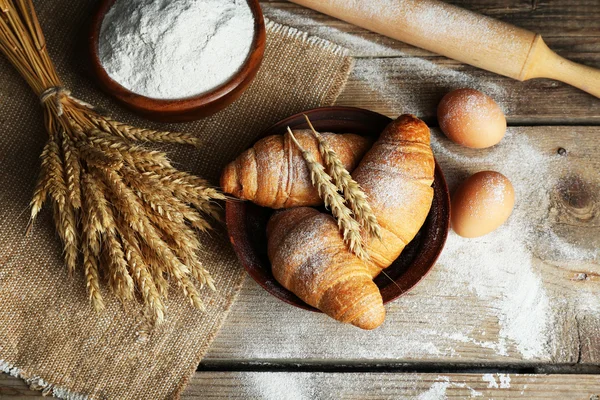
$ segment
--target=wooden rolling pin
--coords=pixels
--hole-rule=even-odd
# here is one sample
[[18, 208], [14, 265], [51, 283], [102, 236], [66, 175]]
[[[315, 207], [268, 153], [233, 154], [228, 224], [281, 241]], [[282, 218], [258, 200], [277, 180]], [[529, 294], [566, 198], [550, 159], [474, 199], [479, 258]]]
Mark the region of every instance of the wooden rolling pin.
[[290, 0], [293, 2], [375, 32], [474, 66], [522, 81], [533, 78], [552, 78], [569, 84], [600, 98], [600, 70], [572, 62], [561, 57], [547, 47], [540, 35], [488, 17], [436, 0]]

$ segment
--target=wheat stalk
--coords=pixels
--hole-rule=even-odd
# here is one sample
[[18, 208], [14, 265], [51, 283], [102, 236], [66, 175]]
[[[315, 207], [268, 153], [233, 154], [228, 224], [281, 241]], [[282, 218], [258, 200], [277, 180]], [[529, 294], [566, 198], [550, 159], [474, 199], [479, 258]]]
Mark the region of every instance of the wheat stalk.
[[132, 127], [101, 115], [88, 104], [74, 98], [62, 83], [49, 56], [44, 37], [31, 0], [0, 0], [0, 50], [20, 73], [40, 99], [49, 139], [41, 155], [41, 170], [31, 203], [31, 219], [28, 232], [47, 199], [52, 203], [56, 228], [64, 246], [65, 264], [72, 273], [81, 262], [91, 305], [99, 311], [105, 308], [101, 287], [104, 282], [118, 299], [124, 302], [137, 297], [144, 307], [144, 315], [149, 315], [156, 324], [164, 321], [170, 283], [179, 288], [194, 307], [204, 308], [197, 288], [205, 285], [214, 290], [214, 282], [198, 258], [201, 243], [193, 228], [204, 231], [211, 228], [206, 218], [219, 216], [216, 200], [225, 200], [224, 196], [202, 179], [174, 168], [164, 153], [142, 147], [137, 142], [177, 143], [198, 146], [201, 141], [188, 134], [156, 131]]
[[329, 208], [337, 221], [338, 227], [349, 250], [363, 260], [368, 260], [368, 253], [365, 251], [360, 232], [360, 225], [353, 217], [352, 212], [345, 204], [345, 200], [334, 185], [330, 176], [326, 172], [323, 166], [316, 160], [312, 154], [304, 149], [295, 137], [291, 129], [288, 126], [288, 133], [291, 139], [301, 152], [304, 159], [310, 172], [312, 184], [317, 188], [320, 197], [323, 199], [325, 206]]
[[351, 209], [356, 219], [366, 232], [371, 236], [381, 240], [381, 229], [376, 217], [369, 204], [366, 195], [358, 183], [354, 180], [337, 155], [326, 140], [320, 133], [316, 131], [308, 116], [304, 115], [309, 126], [318, 143], [319, 151], [323, 159], [325, 165], [338, 191], [343, 193], [349, 208]]

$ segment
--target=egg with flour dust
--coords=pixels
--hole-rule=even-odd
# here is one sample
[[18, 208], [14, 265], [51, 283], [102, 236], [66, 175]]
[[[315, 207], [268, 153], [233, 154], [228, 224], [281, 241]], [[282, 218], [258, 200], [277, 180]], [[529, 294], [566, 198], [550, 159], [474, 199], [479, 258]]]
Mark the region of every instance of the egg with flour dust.
[[515, 196], [513, 185], [504, 175], [494, 171], [482, 171], [473, 175], [461, 184], [454, 194], [451, 206], [451, 220], [452, 228], [458, 235], [468, 238], [483, 236], [493, 231], [503, 224], [510, 216], [514, 208]]
[[490, 97], [474, 89], [457, 89], [444, 96], [439, 105], [437, 112], [440, 128], [449, 139], [458, 144], [472, 148], [485, 148], [493, 146], [500, 142], [506, 133], [507, 125], [505, 115], [497, 103]]

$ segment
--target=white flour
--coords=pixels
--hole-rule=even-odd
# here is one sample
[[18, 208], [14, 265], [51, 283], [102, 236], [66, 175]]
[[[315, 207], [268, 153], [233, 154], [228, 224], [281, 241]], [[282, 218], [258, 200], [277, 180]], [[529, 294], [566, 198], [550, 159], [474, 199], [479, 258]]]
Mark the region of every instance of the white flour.
[[[455, 398], [459, 392], [465, 397], [474, 398], [483, 397], [482, 393], [471, 387], [473, 381], [461, 380], [461, 376], [439, 376], [435, 377], [427, 374], [411, 374], [359, 373], [353, 377], [349, 373], [295, 372], [239, 372], [233, 376], [238, 386], [236, 393], [244, 393], [246, 398], [254, 398], [264, 400], [336, 400], [342, 398], [365, 398], [427, 400], [442, 400], [450, 397]], [[501, 382], [510, 381], [510, 376], [497, 374]], [[455, 391], [449, 397], [447, 393], [449, 389]], [[500, 388], [511, 387], [500, 384]]]
[[202, 94], [227, 82], [240, 68], [248, 57], [254, 37], [254, 21], [252, 12], [246, 0], [117, 0], [105, 17], [99, 37], [99, 56], [102, 64], [111, 78], [133, 92], [147, 97], [161, 99], [180, 99]]
[[493, 98], [500, 106], [507, 115], [511, 110], [505, 105], [510, 104], [509, 95], [504, 87], [491, 80], [478, 75], [487, 73], [479, 71], [472, 73], [461, 71], [462, 67], [458, 66], [453, 62], [438, 57], [429, 59], [408, 57], [406, 58], [393, 58], [359, 59], [352, 73], [354, 79], [364, 85], [375, 93], [377, 100], [387, 107], [393, 109], [398, 113], [410, 113], [422, 117], [435, 114], [439, 98], [430, 96], [423, 92], [423, 85], [435, 88], [436, 92], [445, 93], [461, 88], [470, 88], [478, 90]]
[[510, 384], [511, 380], [510, 375], [506, 374], [496, 374], [498, 378], [498, 381], [496, 381], [496, 377], [492, 374], [485, 374], [482, 378], [483, 382], [488, 382], [488, 388], [493, 388], [508, 389], [512, 386]]
[[[438, 264], [445, 266], [445, 273], [451, 274], [483, 300], [491, 302], [496, 310], [500, 327], [499, 336], [502, 341], [496, 349], [496, 353], [506, 355], [505, 340], [511, 340], [526, 359], [549, 356], [549, 326], [553, 317], [548, 297], [533, 263], [532, 249], [536, 244], [536, 232], [546, 224], [544, 212], [548, 209], [549, 191], [555, 183], [546, 178], [552, 158], [543, 154], [529, 143], [528, 137], [516, 135], [510, 129], [505, 140], [485, 154], [481, 152], [473, 152], [474, 157], [459, 156], [455, 154], [449, 141], [437, 135], [433, 136], [432, 147], [442, 166], [447, 170], [462, 170], [472, 173], [491, 165], [493, 169], [506, 175], [512, 182], [515, 188], [516, 204], [514, 212], [505, 225], [485, 236], [473, 239], [464, 239], [452, 232]], [[451, 185], [455, 184], [457, 177], [450, 175]], [[531, 215], [537, 209], [539, 215]], [[538, 205], [534, 210], [532, 204]]]
[[[276, 21], [298, 27], [315, 35], [325, 37], [349, 49], [352, 55], [357, 57], [349, 84], [349, 93], [369, 91], [373, 92], [371, 100], [381, 112], [397, 115], [401, 113], [412, 113], [422, 118], [434, 115], [441, 95], [453, 90], [466, 87], [481, 91], [494, 99], [507, 115], [511, 113], [511, 105], [515, 103], [510, 92], [503, 86], [503, 78], [481, 70], [472, 70], [447, 59], [435, 56], [431, 53], [367, 31], [360, 31], [361, 35], [356, 34], [356, 28], [341, 22], [332, 23], [330, 19], [321, 17], [322, 15], [305, 8], [282, 8], [264, 3], [263, 8], [265, 14]], [[364, 106], [354, 102], [352, 96], [341, 95], [340, 105]], [[361, 6], [369, 8], [369, 2], [360, 2]], [[431, 29], [432, 24], [424, 25]], [[442, 24], [436, 20], [436, 26]]]
[[[254, 324], [240, 323], [232, 331], [243, 330], [252, 340], [225, 350], [228, 357], [303, 360], [317, 357], [338, 360], [361, 359], [382, 361], [415, 359], [426, 360], [459, 360], [463, 357], [472, 357], [473, 346], [478, 346], [478, 356], [498, 360], [549, 360], [556, 350], [559, 319], [564, 317], [563, 294], [556, 294], [551, 283], [542, 282], [552, 267], [540, 263], [537, 258], [562, 261], [582, 259], [589, 261], [597, 259], [598, 251], [586, 250], [558, 236], [550, 244], [541, 233], [556, 229], [547, 215], [552, 195], [557, 189], [560, 168], [568, 168], [567, 159], [537, 145], [531, 136], [509, 127], [506, 137], [498, 146], [484, 150], [465, 150], [452, 143], [436, 129], [432, 135], [432, 148], [452, 188], [472, 173], [488, 169], [496, 170], [509, 178], [514, 185], [516, 197], [515, 210], [507, 223], [491, 234], [475, 239], [463, 239], [451, 233], [445, 249], [432, 274], [407, 295], [387, 306], [388, 313], [386, 322], [374, 332], [367, 332], [332, 321], [327, 316], [302, 311], [282, 303], [251, 283], [254, 295], [239, 300], [236, 306], [237, 315], [252, 315]], [[580, 315], [597, 315], [600, 311], [600, 296], [590, 288], [582, 287], [573, 303]], [[586, 276], [573, 274], [574, 279], [586, 280]], [[219, 343], [240, 342], [230, 338]], [[265, 336], [265, 325], [270, 333]]]
[[417, 398], [417, 400], [442, 400], [447, 399], [446, 392], [448, 388], [449, 388], [451, 384], [448, 378], [447, 380], [443, 380], [438, 382], [433, 383], [433, 384], [429, 390], [420, 394]]

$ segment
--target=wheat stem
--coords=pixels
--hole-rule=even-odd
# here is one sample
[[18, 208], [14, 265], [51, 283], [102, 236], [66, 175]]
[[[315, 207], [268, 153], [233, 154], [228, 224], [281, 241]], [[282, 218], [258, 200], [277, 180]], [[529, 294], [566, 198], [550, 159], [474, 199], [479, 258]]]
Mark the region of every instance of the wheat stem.
[[352, 177], [328, 142], [320, 133], [316, 131], [308, 116], [304, 115], [309, 126], [318, 143], [320, 153], [323, 159], [325, 165], [338, 191], [343, 193], [349, 208], [351, 209], [356, 219], [359, 223], [369, 235], [381, 240], [381, 229], [376, 217], [369, 204], [366, 195], [358, 183]]
[[316, 160], [312, 154], [304, 149], [295, 137], [291, 129], [288, 126], [288, 132], [292, 140], [301, 152], [303, 157], [310, 172], [313, 185], [317, 188], [320, 197], [323, 199], [325, 206], [329, 208], [337, 221], [338, 227], [349, 250], [361, 259], [366, 260], [369, 258], [367, 252], [365, 251], [360, 232], [360, 224], [352, 217], [352, 211], [345, 205], [345, 201], [333, 183], [331, 178], [326, 172], [323, 166]]
[[139, 296], [145, 311], [157, 324], [165, 319], [166, 301], [170, 283], [179, 288], [195, 307], [202, 307], [202, 302], [192, 280], [197, 280], [197, 285], [214, 287], [210, 275], [199, 259], [201, 243], [194, 228], [207, 231], [210, 227], [203, 214], [218, 216], [215, 201], [226, 198], [200, 178], [173, 168], [165, 153], [140, 146], [139, 142], [175, 143], [199, 146], [201, 140], [189, 134], [157, 131], [133, 127], [102, 116], [89, 105], [77, 99], [64, 87], [48, 54], [44, 37], [31, 0], [0, 0], [0, 50], [28, 83], [41, 102], [48, 139], [41, 155], [41, 169], [31, 203], [31, 225], [48, 197], [52, 203], [56, 229], [63, 243], [65, 264], [71, 273], [76, 269], [81, 251], [85, 280], [90, 302], [97, 312], [105, 308], [101, 293], [102, 277], [106, 279], [109, 289], [123, 302]]

